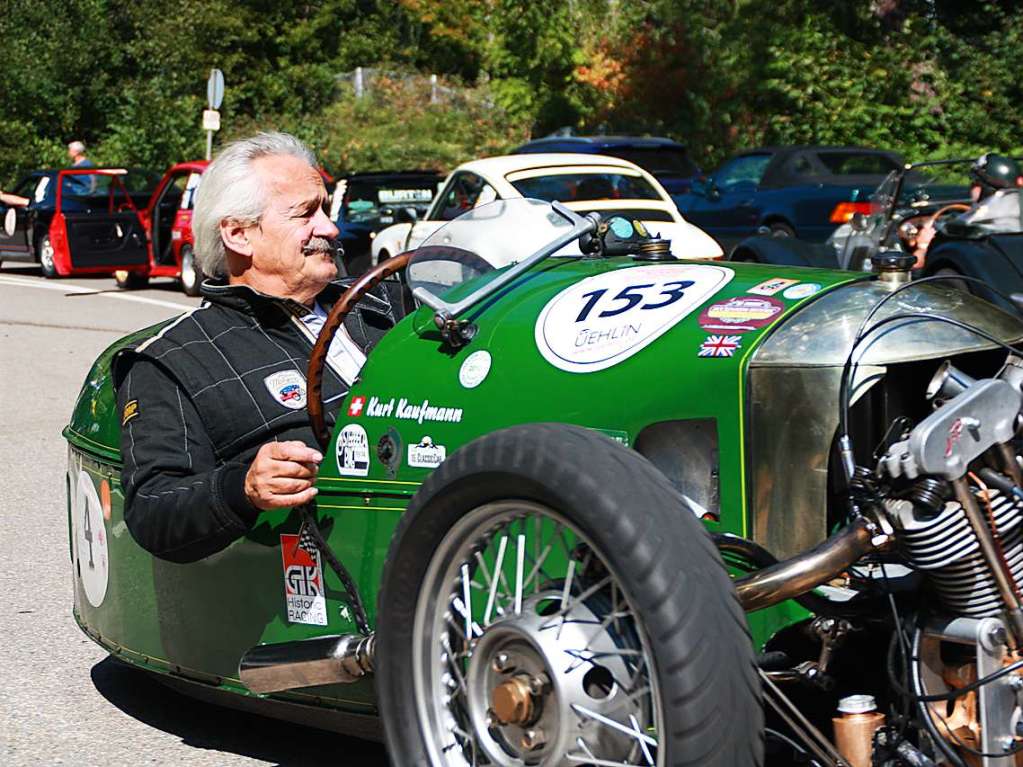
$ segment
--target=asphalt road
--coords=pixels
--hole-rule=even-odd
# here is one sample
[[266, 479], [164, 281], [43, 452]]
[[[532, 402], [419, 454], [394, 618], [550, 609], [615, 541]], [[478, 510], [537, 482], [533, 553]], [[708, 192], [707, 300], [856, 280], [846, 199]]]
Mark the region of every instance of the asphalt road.
[[72, 617], [72, 587], [64, 493], [66, 450], [61, 434], [88, 369], [98, 353], [123, 334], [174, 315], [198, 302], [183, 295], [171, 281], [155, 282], [150, 289], [129, 293], [118, 291], [111, 278], [44, 280], [35, 268], [0, 267], [0, 654], [0, 763], [6, 767], [62, 765], [116, 767], [120, 765], [386, 765], [386, 754], [380, 745], [197, 702], [168, 689], [146, 675], [115, 662], [79, 631]]

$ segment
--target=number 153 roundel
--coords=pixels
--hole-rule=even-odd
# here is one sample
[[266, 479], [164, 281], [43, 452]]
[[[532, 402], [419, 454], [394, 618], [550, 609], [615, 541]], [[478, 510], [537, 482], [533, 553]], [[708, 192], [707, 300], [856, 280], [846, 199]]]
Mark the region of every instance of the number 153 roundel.
[[618, 364], [648, 346], [717, 292], [732, 279], [734, 273], [728, 268], [712, 265], [653, 265], [617, 270], [585, 279], [564, 290], [548, 302], [538, 318], [535, 329], [536, 344], [543, 357], [555, 367], [568, 372], [584, 373], [602, 370]]

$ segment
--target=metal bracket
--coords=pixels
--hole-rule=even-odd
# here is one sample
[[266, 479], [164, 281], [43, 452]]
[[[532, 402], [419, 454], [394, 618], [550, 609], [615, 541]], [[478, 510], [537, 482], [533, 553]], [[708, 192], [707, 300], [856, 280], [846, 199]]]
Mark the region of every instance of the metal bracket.
[[[976, 646], [977, 679], [982, 678], [1003, 669], [1008, 633], [1001, 619], [991, 617], [982, 619], [964, 618], [940, 618], [931, 620], [923, 630], [923, 636], [950, 642]], [[981, 744], [980, 750], [988, 754], [1002, 754], [1016, 747], [1015, 727], [1020, 720], [1020, 703], [1013, 674], [983, 685], [976, 691], [980, 714]], [[985, 756], [980, 759], [980, 767], [1015, 767], [1015, 755]]]

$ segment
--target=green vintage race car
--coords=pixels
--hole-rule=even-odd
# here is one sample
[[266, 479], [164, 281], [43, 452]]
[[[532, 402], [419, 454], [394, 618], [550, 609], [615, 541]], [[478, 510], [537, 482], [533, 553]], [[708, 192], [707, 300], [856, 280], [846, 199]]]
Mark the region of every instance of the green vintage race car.
[[[880, 259], [878, 275], [678, 259], [626, 218], [581, 217], [558, 204], [513, 199], [475, 209], [441, 230], [415, 252], [382, 263], [358, 280], [335, 307], [312, 356], [307, 383], [311, 418], [326, 447], [315, 508], [265, 512], [247, 535], [224, 551], [192, 565], [160, 561], [139, 548], [125, 526], [120, 482], [119, 427], [109, 365], [118, 348], [160, 329], [143, 330], [104, 351], [87, 378], [68, 428], [68, 491], [77, 619], [83, 631], [117, 657], [205, 698], [366, 737], [384, 734], [395, 765], [636, 765], [871, 764], [927, 764], [1010, 764], [1019, 745], [1023, 554], [1023, 481], [1013, 441], [1022, 401], [1023, 364], [1012, 351], [1023, 331], [1014, 317], [939, 280], [912, 282], [900, 258]], [[381, 279], [401, 279], [413, 308], [378, 344], [329, 428], [318, 392], [325, 349], [349, 306]]]

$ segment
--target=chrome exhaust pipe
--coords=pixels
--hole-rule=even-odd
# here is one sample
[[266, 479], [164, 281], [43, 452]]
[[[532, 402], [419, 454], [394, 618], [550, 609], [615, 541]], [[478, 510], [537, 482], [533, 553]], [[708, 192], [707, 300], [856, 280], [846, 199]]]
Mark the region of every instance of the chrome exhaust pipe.
[[239, 662], [239, 679], [254, 693], [263, 694], [319, 685], [355, 682], [374, 671], [375, 635], [366, 636], [358, 635], [328, 636], [283, 643], [259, 645], [246, 652]]
[[865, 519], [861, 517], [813, 549], [738, 579], [734, 583], [739, 600], [744, 610], [748, 612], [770, 607], [786, 600], [798, 597], [837, 576], [865, 555], [883, 548], [890, 538]]

